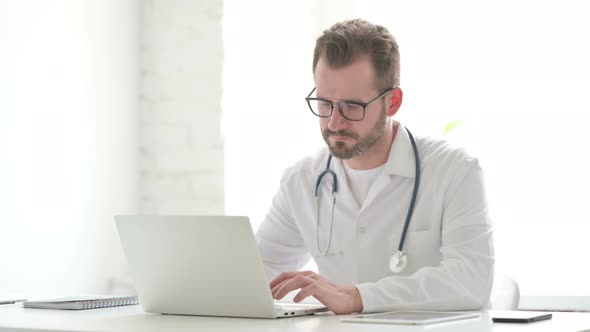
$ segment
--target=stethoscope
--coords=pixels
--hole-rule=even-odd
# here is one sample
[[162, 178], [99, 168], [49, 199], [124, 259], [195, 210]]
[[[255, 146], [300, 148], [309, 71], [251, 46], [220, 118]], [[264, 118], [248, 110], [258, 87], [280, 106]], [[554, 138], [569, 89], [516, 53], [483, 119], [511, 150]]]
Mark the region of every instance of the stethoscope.
[[[333, 230], [333, 220], [336, 201], [336, 196], [338, 189], [338, 185], [336, 173], [329, 168], [332, 160], [332, 155], [330, 155], [327, 162], [326, 169], [317, 177], [315, 192], [316, 204], [316, 234], [317, 246], [320, 256], [332, 255], [330, 252]], [[420, 181], [420, 158], [415, 140], [411, 132], [405, 128], [409, 136], [413, 149], [415, 161], [415, 178], [412, 196], [402, 232], [397, 252], [389, 259], [389, 267], [392, 272], [398, 273], [404, 270], [407, 265], [407, 257], [403, 250], [409, 224], [413, 213], [418, 190]], [[320, 224], [319, 211], [320, 199], [319, 194], [322, 183], [322, 179], [327, 175], [332, 178], [332, 203], [329, 236], [327, 246], [325, 250], [321, 250], [320, 243], [319, 230]]]

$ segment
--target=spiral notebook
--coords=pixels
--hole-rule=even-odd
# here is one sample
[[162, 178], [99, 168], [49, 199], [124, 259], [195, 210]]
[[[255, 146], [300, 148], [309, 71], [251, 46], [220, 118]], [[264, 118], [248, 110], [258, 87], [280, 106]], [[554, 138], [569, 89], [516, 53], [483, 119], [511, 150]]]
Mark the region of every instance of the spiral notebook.
[[140, 304], [137, 296], [86, 296], [82, 297], [65, 297], [61, 298], [35, 301], [27, 301], [23, 302], [23, 308], [29, 308], [54, 309], [79, 310], [91, 309]]

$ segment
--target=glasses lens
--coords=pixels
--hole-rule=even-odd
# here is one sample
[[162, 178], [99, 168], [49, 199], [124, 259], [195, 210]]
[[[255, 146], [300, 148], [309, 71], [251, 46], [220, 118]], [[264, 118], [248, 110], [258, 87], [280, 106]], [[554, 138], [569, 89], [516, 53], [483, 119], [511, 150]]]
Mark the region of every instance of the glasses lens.
[[341, 102], [340, 107], [345, 118], [355, 121], [362, 120], [364, 117], [364, 110], [362, 106], [360, 105], [348, 103], [342, 103]]
[[328, 117], [331, 115], [332, 107], [332, 103], [328, 101], [320, 100], [309, 100], [308, 102], [311, 109], [314, 114], [321, 117]]

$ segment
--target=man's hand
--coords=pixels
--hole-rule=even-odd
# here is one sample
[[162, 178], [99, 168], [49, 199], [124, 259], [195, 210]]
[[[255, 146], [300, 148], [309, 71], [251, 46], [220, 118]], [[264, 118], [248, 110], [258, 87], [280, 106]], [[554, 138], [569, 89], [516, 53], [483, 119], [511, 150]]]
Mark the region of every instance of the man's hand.
[[280, 300], [287, 294], [296, 289], [302, 289], [295, 297], [293, 301], [299, 302], [309, 296], [313, 296], [327, 307], [328, 309], [337, 314], [349, 314], [355, 312], [362, 312], [363, 308], [362, 301], [358, 289], [353, 286], [337, 286], [321, 276], [311, 271], [305, 271], [301, 272], [286, 272], [281, 274], [270, 283], [270, 287], [272, 291], [273, 298]]

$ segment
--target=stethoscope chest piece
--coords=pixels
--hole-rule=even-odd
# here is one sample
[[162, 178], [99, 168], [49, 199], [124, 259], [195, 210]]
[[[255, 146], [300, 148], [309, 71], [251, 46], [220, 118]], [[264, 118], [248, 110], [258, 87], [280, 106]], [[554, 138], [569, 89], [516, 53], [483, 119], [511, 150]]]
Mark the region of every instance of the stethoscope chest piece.
[[397, 251], [390, 259], [389, 264], [390, 270], [395, 273], [398, 273], [404, 270], [407, 264], [407, 256], [401, 251]]

